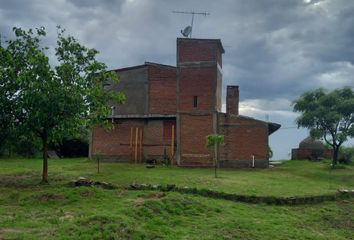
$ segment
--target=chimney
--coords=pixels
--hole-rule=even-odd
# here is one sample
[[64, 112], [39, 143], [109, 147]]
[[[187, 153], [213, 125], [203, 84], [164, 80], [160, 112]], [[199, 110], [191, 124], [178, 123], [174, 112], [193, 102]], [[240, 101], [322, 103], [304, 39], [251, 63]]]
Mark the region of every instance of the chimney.
[[227, 86], [227, 90], [226, 105], [226, 113], [229, 114], [238, 115], [239, 113], [239, 87], [237, 86]]

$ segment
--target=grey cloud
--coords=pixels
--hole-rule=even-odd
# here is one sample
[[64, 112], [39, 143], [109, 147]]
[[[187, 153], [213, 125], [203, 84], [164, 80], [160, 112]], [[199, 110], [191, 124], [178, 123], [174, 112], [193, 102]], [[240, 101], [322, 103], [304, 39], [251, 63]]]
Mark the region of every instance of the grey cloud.
[[[180, 30], [191, 23], [191, 15], [173, 14], [171, 10], [210, 12], [209, 16], [195, 16], [193, 34], [197, 38], [219, 38], [223, 42], [226, 52], [223, 59], [224, 69], [224, 85], [239, 85], [241, 101], [246, 102], [254, 98], [260, 103], [267, 103], [266, 110], [262, 104], [261, 114], [266, 111], [282, 114], [291, 111], [291, 106], [275, 104], [277, 100], [282, 99], [289, 103], [305, 91], [320, 87], [333, 89], [347, 85], [354, 85], [353, 75], [354, 71], [354, 1], [340, 0], [271, 0], [264, 1], [254, 0], [222, 0], [218, 1], [208, 0], [182, 0], [178, 1], [166, 0], [105, 0], [101, 1], [87, 0], [35, 0], [31, 1], [19, 0], [6, 1], [0, 0], [0, 35], [7, 37], [12, 36], [11, 29], [14, 25], [26, 28], [43, 26], [47, 28], [48, 38], [44, 44], [51, 46], [55, 44], [56, 32], [55, 25], [61, 25], [81, 42], [100, 51], [99, 59], [112, 68], [124, 67], [141, 64], [145, 61], [153, 61], [161, 63], [175, 65], [176, 57], [176, 37], [180, 37]], [[279, 123], [292, 121], [278, 116]]]

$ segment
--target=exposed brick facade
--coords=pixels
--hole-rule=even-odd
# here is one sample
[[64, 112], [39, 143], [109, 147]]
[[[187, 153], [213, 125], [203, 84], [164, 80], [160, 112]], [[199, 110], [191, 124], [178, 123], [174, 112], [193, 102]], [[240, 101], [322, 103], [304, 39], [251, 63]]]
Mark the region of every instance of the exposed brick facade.
[[[171, 138], [164, 138], [163, 133], [163, 129], [164, 121], [172, 122], [170, 120], [152, 119], [148, 120], [140, 119], [123, 119], [114, 124], [113, 130], [107, 131], [99, 127], [94, 127], [92, 130], [92, 142], [91, 146], [92, 156], [99, 154], [103, 160], [122, 161], [126, 162], [130, 160], [135, 163], [135, 149], [136, 133], [138, 132], [137, 162], [143, 162], [143, 159], [151, 159], [163, 160], [165, 154], [169, 157], [171, 154]], [[142, 137], [142, 145], [141, 149], [142, 153], [142, 160], [140, 157], [140, 137]], [[131, 150], [131, 140], [133, 145]]]
[[219, 61], [221, 65], [221, 55], [224, 51], [219, 51], [222, 47], [220, 41], [212, 39], [208, 40], [204, 39], [187, 39], [187, 41], [183, 38], [177, 38], [177, 50], [178, 48], [177, 54], [178, 60], [177, 64], [188, 62], [209, 61]]
[[234, 167], [234, 166], [251, 167], [253, 163], [255, 167], [263, 167], [268, 166], [267, 145], [268, 147], [268, 127], [266, 123], [250, 118], [239, 116], [235, 116], [224, 114], [219, 114], [219, 126], [220, 134], [224, 135], [225, 142], [224, 145], [220, 147], [220, 166], [225, 167]]
[[321, 150], [317, 149], [306, 149], [299, 148], [295, 149], [292, 149], [292, 160], [316, 160], [320, 158], [324, 158], [331, 159], [333, 155], [333, 151], [330, 149], [325, 149]]
[[168, 114], [176, 114], [176, 106], [177, 102], [176, 91], [176, 69], [173, 67], [164, 67], [153, 65], [149, 67], [149, 113]]
[[93, 127], [92, 132], [92, 142], [91, 147], [92, 155], [99, 154], [103, 159], [107, 159], [125, 161], [129, 160], [130, 156], [130, 146], [131, 130], [133, 127], [135, 133], [135, 128], [144, 128], [144, 120], [137, 120], [129, 119], [127, 120], [120, 120], [118, 124], [114, 124], [113, 130], [107, 131], [101, 128], [97, 127]]
[[213, 166], [213, 153], [205, 148], [206, 140], [206, 136], [213, 132], [213, 119], [211, 114], [206, 115], [202, 115], [180, 114], [180, 125], [181, 123], [180, 132], [180, 159], [179, 164], [182, 166]]
[[[171, 157], [181, 166], [204, 167], [214, 166], [214, 151], [206, 149], [206, 137], [211, 134], [222, 134], [225, 138], [225, 144], [219, 147], [216, 152], [219, 157], [219, 167], [268, 167], [268, 136], [278, 129], [280, 125], [238, 115], [239, 91], [237, 86], [227, 86], [227, 113], [221, 113], [222, 63], [222, 55], [224, 51], [220, 40], [212, 39], [201, 39], [179, 38], [177, 42], [177, 67], [151, 63], [129, 68], [115, 70], [121, 77], [122, 87], [112, 85], [110, 90], [123, 90], [129, 97], [125, 106], [116, 106], [118, 110], [111, 117], [115, 123], [114, 131], [109, 132], [97, 127], [93, 127], [90, 148], [90, 155], [100, 154], [103, 158], [107, 159], [128, 161], [130, 158], [134, 163], [136, 156], [140, 161], [140, 152], [143, 159], [153, 158], [161, 160], [166, 156]], [[135, 143], [138, 138], [139, 145], [131, 147], [131, 142]]]
[[227, 86], [226, 106], [226, 113], [230, 115], [230, 114], [237, 115], [239, 114], [239, 91], [238, 86]]
[[[178, 163], [182, 166], [213, 166], [213, 152], [205, 148], [206, 138], [209, 134], [217, 133], [216, 112], [217, 112], [218, 80], [218, 55], [221, 55], [224, 51], [219, 40], [203, 40], [177, 39], [177, 54], [178, 58], [177, 67], [178, 103], [177, 116], [177, 121], [179, 126], [178, 151]], [[196, 96], [197, 104], [193, 101]]]

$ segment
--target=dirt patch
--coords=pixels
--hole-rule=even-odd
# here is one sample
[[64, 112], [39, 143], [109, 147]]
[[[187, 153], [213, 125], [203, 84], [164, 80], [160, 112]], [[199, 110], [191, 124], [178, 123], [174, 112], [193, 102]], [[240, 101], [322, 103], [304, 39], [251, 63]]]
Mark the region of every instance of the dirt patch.
[[332, 214], [327, 214], [322, 217], [322, 219], [327, 226], [337, 229], [340, 228], [348, 229], [350, 230], [354, 229], [354, 210], [352, 206], [353, 202], [354, 201], [350, 201], [344, 200], [339, 203], [339, 207], [341, 208], [341, 212], [340, 213]]
[[0, 234], [13, 233], [19, 233], [23, 231], [17, 229], [11, 228], [1, 228], [0, 230]]
[[5, 237], [9, 234], [23, 233], [22, 232], [22, 231], [17, 229], [11, 228], [0, 228], [0, 239], [6, 239]]
[[34, 185], [38, 185], [40, 181], [40, 176], [41, 176], [39, 172], [29, 171], [31, 172], [26, 172], [16, 173], [5, 175], [0, 175], [0, 187], [18, 188], [22, 188], [31, 187]]
[[[33, 171], [25, 171], [27, 172], [11, 173], [13, 174], [0, 175], [0, 187], [13, 188], [17, 189], [20, 188], [31, 188], [35, 186], [40, 186], [41, 178], [42, 174], [41, 172]], [[63, 176], [59, 173], [52, 172], [54, 173], [50, 173], [49, 180], [50, 183], [59, 183], [64, 181], [68, 178], [65, 176]]]
[[91, 197], [95, 195], [95, 192], [93, 191], [85, 190], [87, 191], [83, 191], [79, 193], [81, 197]]
[[63, 194], [57, 193], [46, 193], [35, 197], [37, 200], [42, 201], [60, 201], [65, 199], [65, 196]]
[[148, 199], [159, 199], [166, 196], [166, 193], [162, 192], [158, 192], [154, 193], [151, 193], [147, 195], [143, 196], [143, 198]]
[[152, 193], [145, 195], [142, 196], [138, 198], [134, 201], [134, 206], [140, 206], [144, 204], [145, 200], [155, 200], [160, 199], [166, 196], [166, 193], [162, 192], [155, 192], [157, 193]]
[[61, 222], [70, 221], [74, 220], [74, 216], [70, 213], [68, 212], [64, 212], [63, 216], [59, 217], [59, 221]]

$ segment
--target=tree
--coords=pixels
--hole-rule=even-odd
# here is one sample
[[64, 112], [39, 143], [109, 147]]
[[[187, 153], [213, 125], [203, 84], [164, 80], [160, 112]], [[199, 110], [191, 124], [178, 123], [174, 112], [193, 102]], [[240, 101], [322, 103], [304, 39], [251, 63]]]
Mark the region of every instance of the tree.
[[120, 103], [124, 102], [124, 94], [120, 92], [104, 92], [102, 85], [108, 81], [118, 81], [116, 74], [108, 71], [105, 64], [96, 60], [97, 50], [88, 48], [82, 45], [73, 36], [65, 36], [65, 30], [58, 27], [57, 45], [54, 50], [57, 63], [54, 67], [49, 63], [48, 48], [41, 47], [41, 42], [46, 33], [43, 27], [36, 29], [35, 34], [30, 28], [27, 32], [17, 27], [13, 28], [16, 38], [12, 40], [7, 40], [4, 44], [0, 44], [0, 70], [1, 82], [7, 88], [11, 89], [7, 95], [2, 97], [0, 104], [8, 102], [14, 103], [9, 111], [12, 118], [11, 120], [22, 133], [40, 138], [42, 147], [43, 159], [42, 183], [48, 183], [48, 142], [58, 142], [66, 135], [73, 135], [82, 129], [82, 127], [97, 123], [108, 124], [108, 121], [103, 121], [110, 113], [108, 102]]
[[18, 57], [17, 61], [20, 61], [19, 57], [15, 56], [16, 55], [12, 56], [8, 50], [2, 46], [2, 39], [0, 34], [0, 152], [7, 142], [11, 142], [10, 139], [14, 134], [14, 130], [15, 118], [14, 114], [12, 110], [16, 105], [16, 101], [15, 95], [18, 88], [18, 83], [12, 80], [15, 73], [19, 70], [13, 67], [13, 61]]
[[214, 149], [214, 167], [215, 179], [217, 176], [218, 156], [218, 154], [217, 152], [219, 145], [224, 143], [224, 135], [214, 134], [212, 134], [207, 136], [206, 147], [208, 149]]
[[346, 86], [345, 88], [333, 90], [332, 92], [328, 92], [323, 89], [319, 89], [302, 94], [293, 104], [295, 112], [300, 112], [301, 114], [297, 119], [297, 123], [299, 127], [304, 127], [310, 129], [311, 136], [318, 138], [323, 137], [326, 143], [332, 147], [333, 151], [332, 165], [333, 167], [337, 164], [338, 158], [338, 153], [341, 145], [351, 137], [354, 137], [354, 93], [352, 89]]

